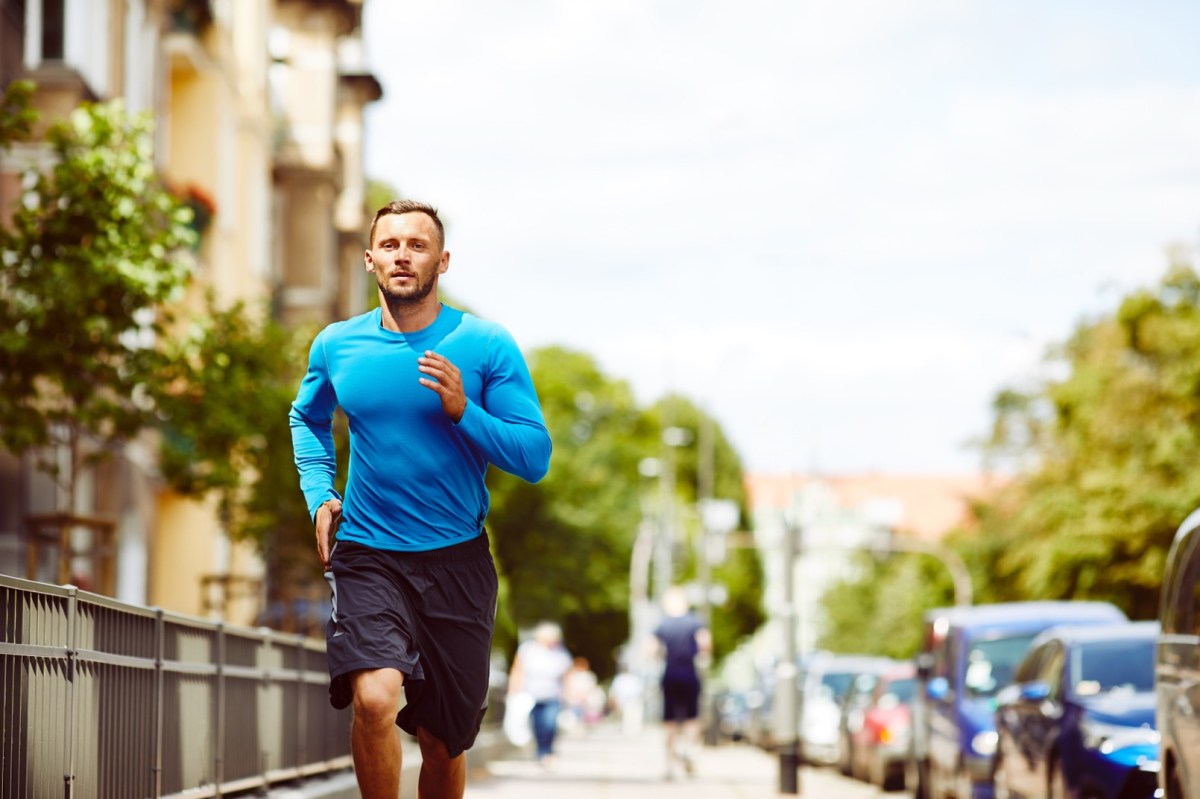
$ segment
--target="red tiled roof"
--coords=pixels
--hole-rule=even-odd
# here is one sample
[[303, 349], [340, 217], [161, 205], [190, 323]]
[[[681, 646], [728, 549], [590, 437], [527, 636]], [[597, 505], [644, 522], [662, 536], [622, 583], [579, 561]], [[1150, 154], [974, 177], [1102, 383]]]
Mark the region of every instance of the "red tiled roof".
[[895, 525], [898, 532], [924, 540], [938, 540], [953, 528], [973, 523], [970, 512], [970, 500], [981, 498], [1004, 485], [1005, 477], [991, 474], [940, 475], [926, 474], [871, 474], [827, 476], [796, 474], [751, 474], [745, 475], [745, 482], [751, 507], [785, 508], [791, 504], [794, 492], [803, 486], [815, 482], [824, 483], [832, 490], [844, 507], [855, 508], [873, 500], [895, 501], [901, 509], [900, 519]]

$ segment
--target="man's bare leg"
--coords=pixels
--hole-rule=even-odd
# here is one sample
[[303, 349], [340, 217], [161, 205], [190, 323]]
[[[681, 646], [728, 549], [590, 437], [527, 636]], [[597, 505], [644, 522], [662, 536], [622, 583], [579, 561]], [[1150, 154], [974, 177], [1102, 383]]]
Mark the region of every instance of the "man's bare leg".
[[453, 758], [448, 757], [448, 751], [443, 742], [428, 732], [423, 727], [419, 727], [417, 736], [422, 755], [422, 761], [418, 785], [418, 794], [421, 799], [462, 799], [465, 790], [466, 776], [466, 756], [465, 752]]
[[669, 721], [663, 723], [665, 734], [666, 755], [667, 759], [666, 766], [666, 775], [668, 779], [673, 776], [676, 761], [678, 758], [677, 748], [680, 729], [678, 723]]
[[352, 677], [354, 695], [351, 740], [352, 755], [359, 788], [362, 799], [398, 799], [399, 794], [402, 750], [398, 729], [395, 724], [404, 677], [403, 673], [394, 668], [357, 671]]
[[683, 722], [680, 736], [682, 743], [679, 748], [679, 756], [685, 770], [689, 774], [694, 773], [694, 753], [700, 742], [700, 723], [698, 719], [689, 719]]

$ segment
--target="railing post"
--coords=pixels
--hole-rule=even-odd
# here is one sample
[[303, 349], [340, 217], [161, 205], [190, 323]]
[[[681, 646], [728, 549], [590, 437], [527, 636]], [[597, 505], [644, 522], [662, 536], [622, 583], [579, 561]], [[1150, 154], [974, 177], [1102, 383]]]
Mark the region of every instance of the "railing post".
[[299, 632], [296, 636], [296, 650], [295, 654], [297, 670], [297, 719], [296, 764], [297, 770], [302, 770], [307, 761], [308, 713], [308, 703], [306, 675], [307, 663], [306, 636]]
[[216, 797], [223, 797], [224, 773], [225, 725], [225, 704], [226, 700], [225, 683], [225, 671], [226, 651], [224, 622], [217, 624], [216, 671], [216, 719], [214, 759], [214, 778], [216, 785]]
[[[270, 702], [265, 700], [270, 696], [272, 655], [271, 651], [273, 644], [267, 629], [259, 627], [260, 651], [256, 661], [261, 669], [261, 673], [259, 690], [256, 696], [260, 708], [271, 706]], [[264, 793], [269, 786], [269, 778], [268, 774], [270, 759], [266, 744], [267, 727], [273, 722], [281, 728], [280, 719], [266, 720], [260, 718], [257, 727], [257, 737], [255, 742], [258, 752], [259, 767]], [[287, 701], [284, 696], [281, 703]]]
[[165, 624], [164, 613], [161, 608], [155, 608], [155, 633], [154, 650], [155, 654], [154, 669], [154, 750], [152, 762], [152, 799], [160, 799], [162, 788], [163, 750], [165, 691], [164, 665], [165, 647]]
[[66, 760], [64, 778], [64, 799], [73, 799], [75, 776], [75, 746], [78, 729], [76, 678], [78, 647], [78, 600], [76, 587], [67, 585], [67, 627], [66, 660], [65, 665], [67, 718], [65, 746]]

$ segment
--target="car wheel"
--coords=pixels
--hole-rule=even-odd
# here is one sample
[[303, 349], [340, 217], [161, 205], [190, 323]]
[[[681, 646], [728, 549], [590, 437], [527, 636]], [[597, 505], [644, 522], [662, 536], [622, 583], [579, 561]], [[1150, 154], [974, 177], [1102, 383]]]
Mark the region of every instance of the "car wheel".
[[881, 763], [878, 773], [878, 780], [874, 783], [882, 792], [903, 791], [906, 787], [906, 770], [896, 768], [895, 764]]

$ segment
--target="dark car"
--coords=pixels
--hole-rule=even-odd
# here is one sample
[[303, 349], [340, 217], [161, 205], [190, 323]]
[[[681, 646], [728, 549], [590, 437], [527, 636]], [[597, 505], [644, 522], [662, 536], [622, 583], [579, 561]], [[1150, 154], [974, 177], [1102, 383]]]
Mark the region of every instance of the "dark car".
[[991, 799], [993, 763], [997, 737], [994, 716], [996, 694], [1011, 682], [1015, 669], [1036, 635], [1051, 627], [1068, 624], [1108, 624], [1127, 621], [1125, 615], [1110, 602], [1040, 601], [1005, 603], [937, 609], [927, 612], [924, 648], [917, 656], [922, 683], [913, 702], [913, 743], [909, 769], [912, 788], [917, 799]]
[[1016, 682], [997, 697], [996, 723], [998, 738], [993, 787], [997, 798], [1086, 797], [1090, 799], [1152, 799], [1157, 789], [1159, 765], [1159, 738], [1155, 722], [1154, 665], [1159, 624], [1155, 621], [1097, 626], [1052, 628], [1039, 635], [1016, 672]]
[[869, 700], [861, 710], [861, 721], [854, 726], [851, 749], [851, 776], [870, 782], [883, 790], [899, 790], [905, 788], [905, 762], [909, 751], [911, 732], [911, 706], [916, 687], [915, 664], [910, 661], [896, 663], [883, 670], [875, 681]]

